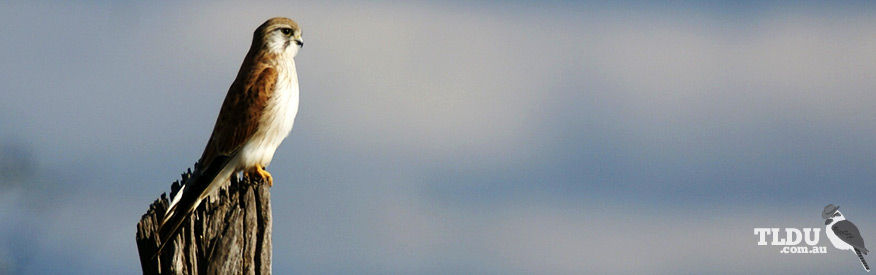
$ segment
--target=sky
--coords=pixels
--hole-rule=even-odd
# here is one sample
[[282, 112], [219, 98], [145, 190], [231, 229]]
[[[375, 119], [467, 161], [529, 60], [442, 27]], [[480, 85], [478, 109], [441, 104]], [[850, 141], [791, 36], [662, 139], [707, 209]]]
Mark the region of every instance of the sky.
[[876, 242], [876, 168], [876, 6], [866, 2], [796, 3], [792, 6], [774, 2], [639, 2], [516, 1], [232, 2], [134, 3], [106, 1], [60, 2], [0, 2], [0, 265], [0, 274], [138, 274], [140, 270], [134, 237], [136, 223], [152, 201], [200, 157], [222, 101], [249, 46], [253, 30], [269, 17], [286, 16], [300, 23], [306, 45], [296, 58], [301, 89], [300, 110], [292, 133], [278, 149], [268, 170], [273, 174], [273, 271], [279, 274], [446, 274], [450, 273], [515, 274], [648, 273], [777, 274], [862, 272], [854, 254], [832, 248], [822, 231], [820, 246], [828, 246], [827, 255], [778, 254], [779, 246], [758, 246], [754, 227], [823, 228], [822, 207], [833, 202], [859, 227], [865, 242]]

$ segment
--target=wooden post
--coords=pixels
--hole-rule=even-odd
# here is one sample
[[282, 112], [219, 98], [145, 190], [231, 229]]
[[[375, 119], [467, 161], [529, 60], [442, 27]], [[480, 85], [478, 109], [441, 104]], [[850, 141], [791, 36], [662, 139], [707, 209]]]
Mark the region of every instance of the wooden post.
[[[143, 274], [271, 274], [271, 228], [270, 187], [260, 179], [243, 178], [239, 180], [233, 175], [230, 185], [219, 190], [209, 198], [204, 200], [181, 227], [180, 231], [166, 247], [159, 257], [153, 257], [158, 247], [158, 230], [169, 203], [164, 193], [152, 203], [137, 225], [136, 238]], [[172, 184], [171, 198], [178, 191], [181, 181]], [[191, 176], [191, 170], [181, 176], [183, 182]]]

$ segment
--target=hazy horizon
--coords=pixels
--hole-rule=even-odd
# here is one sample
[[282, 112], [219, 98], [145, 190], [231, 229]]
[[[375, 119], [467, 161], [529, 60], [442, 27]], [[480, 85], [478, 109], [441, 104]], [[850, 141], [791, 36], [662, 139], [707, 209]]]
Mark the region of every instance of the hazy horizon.
[[838, 205], [869, 242], [876, 242], [876, 215], [872, 215], [876, 156], [876, 17], [871, 2], [796, 3], [720, 2], [658, 4], [632, 1], [605, 4], [573, 1], [527, 2], [466, 2], [462, 1], [251, 3], [12, 2], [1, 3], [0, 87], [0, 273], [140, 274], [134, 235], [136, 223], [151, 202], [198, 159], [209, 136], [220, 105], [250, 43], [253, 30], [267, 18], [286, 15], [300, 23], [306, 45], [296, 58], [301, 90], [300, 110], [292, 133], [279, 148], [268, 170], [273, 174], [273, 270], [277, 273], [447, 274], [714, 273], [745, 274], [849, 273], [862, 271], [853, 254], [828, 247], [826, 255], [786, 255], [756, 244], [755, 227], [824, 227], [820, 209], [830, 202]]

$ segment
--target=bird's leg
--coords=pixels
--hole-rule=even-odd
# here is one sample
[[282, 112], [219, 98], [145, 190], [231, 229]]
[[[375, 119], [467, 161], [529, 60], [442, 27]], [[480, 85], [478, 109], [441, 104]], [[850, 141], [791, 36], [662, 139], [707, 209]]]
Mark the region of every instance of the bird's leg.
[[253, 177], [257, 176], [262, 179], [270, 186], [272, 186], [272, 177], [270, 173], [264, 169], [264, 167], [260, 165], [257, 165], [246, 172], [249, 177]]

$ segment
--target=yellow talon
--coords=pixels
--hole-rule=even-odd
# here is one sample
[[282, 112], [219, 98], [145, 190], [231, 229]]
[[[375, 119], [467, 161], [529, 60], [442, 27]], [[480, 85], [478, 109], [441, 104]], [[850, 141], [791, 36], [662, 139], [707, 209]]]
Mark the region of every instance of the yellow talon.
[[251, 177], [257, 176], [264, 180], [269, 186], [272, 186], [272, 178], [271, 174], [267, 171], [265, 170], [263, 166], [258, 165], [247, 174]]

